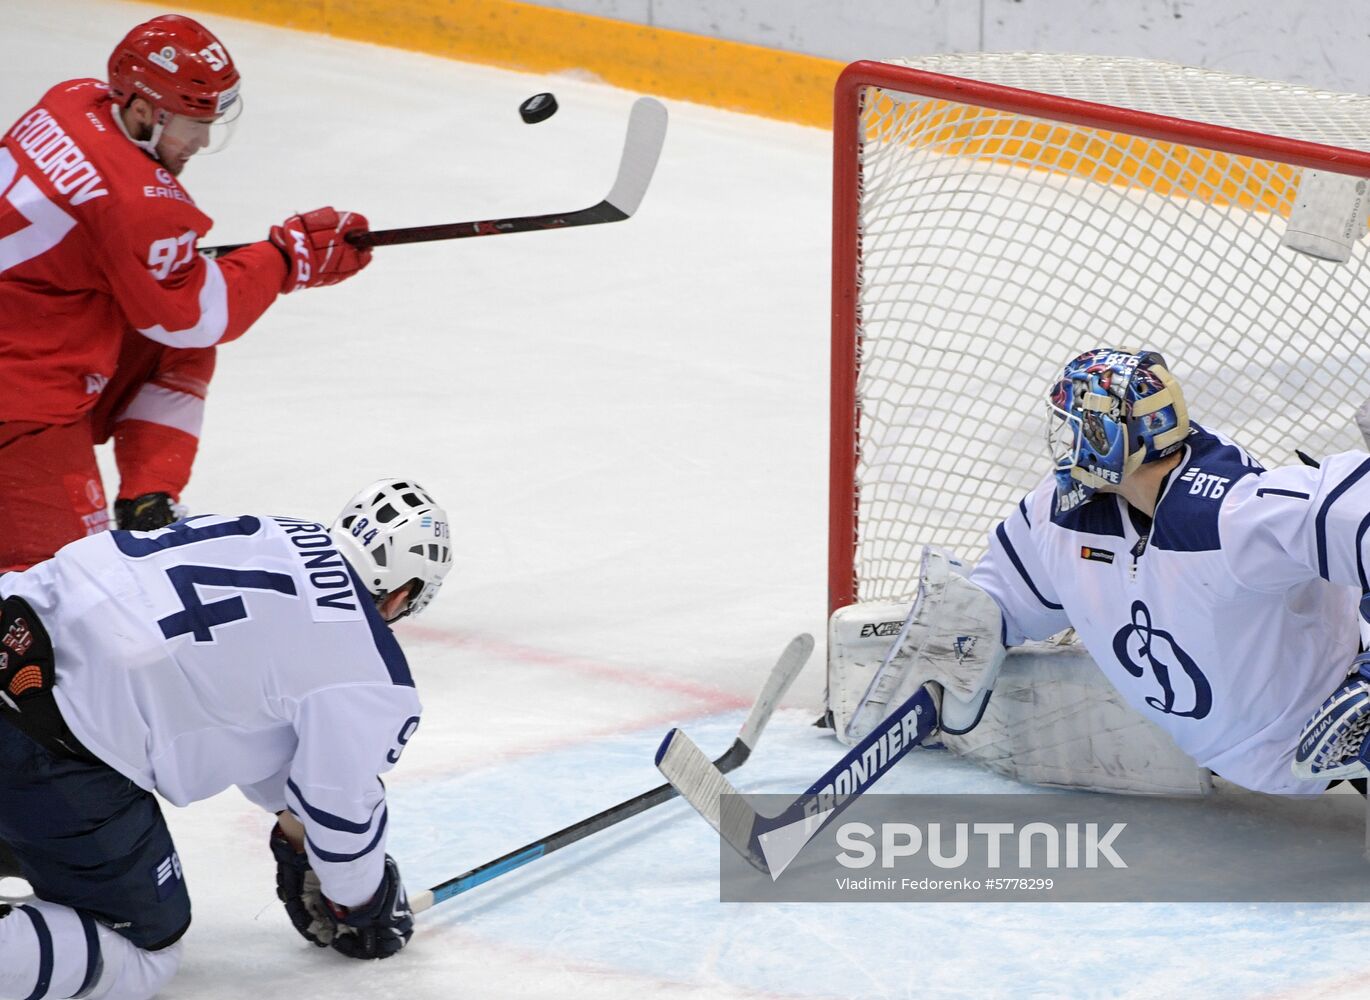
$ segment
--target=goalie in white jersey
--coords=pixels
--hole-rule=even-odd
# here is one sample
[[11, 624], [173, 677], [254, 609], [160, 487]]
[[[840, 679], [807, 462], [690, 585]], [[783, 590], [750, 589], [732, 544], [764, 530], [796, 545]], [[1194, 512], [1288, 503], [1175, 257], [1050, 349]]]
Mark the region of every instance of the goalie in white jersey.
[[993, 533], [987, 555], [969, 577], [999, 606], [1005, 646], [1046, 638], [1073, 626], [1103, 673], [1132, 707], [1164, 729], [1195, 760], [1235, 784], [1270, 793], [1316, 793], [1353, 763], [1365, 730], [1370, 688], [1360, 677], [1342, 686], [1358, 663], [1358, 604], [1367, 587], [1370, 513], [1370, 455], [1358, 452], [1330, 455], [1320, 465], [1264, 469], [1236, 444], [1190, 421], [1179, 384], [1157, 353], [1098, 349], [1072, 359], [1053, 388], [1049, 404], [1055, 469]]
[[281, 816], [270, 845], [277, 862], [278, 892], [296, 929], [312, 942], [358, 958], [384, 958], [402, 948], [412, 933], [412, 917], [395, 863], [384, 853], [388, 816], [380, 774], [394, 766], [418, 725], [421, 708], [404, 655], [387, 625], [431, 602], [451, 564], [446, 514], [417, 483], [387, 478], [358, 493], [331, 528], [306, 519], [257, 515], [196, 517], [154, 532], [109, 532], [78, 541], [25, 572], [0, 576], [0, 839], [11, 848], [37, 899], [0, 918], [0, 997], [150, 998], [174, 973], [191, 911], [180, 864], [152, 792], [182, 806], [237, 784], [249, 799]]

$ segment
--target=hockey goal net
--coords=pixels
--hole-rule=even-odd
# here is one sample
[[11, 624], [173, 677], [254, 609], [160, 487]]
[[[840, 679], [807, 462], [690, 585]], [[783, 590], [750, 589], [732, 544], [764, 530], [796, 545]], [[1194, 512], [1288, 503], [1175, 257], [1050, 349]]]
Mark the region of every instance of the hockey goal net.
[[972, 560], [983, 554], [988, 533], [1050, 469], [1044, 443], [1046, 390], [1067, 359], [1093, 346], [1158, 348], [1182, 383], [1192, 418], [1237, 440], [1266, 465], [1294, 463], [1296, 447], [1314, 456], [1362, 446], [1353, 413], [1370, 395], [1370, 279], [1360, 210], [1345, 263], [1330, 262], [1281, 246], [1302, 183], [1312, 193], [1316, 176], [1353, 190], [1370, 171], [1370, 100], [1145, 60], [1023, 54], [937, 56], [906, 63], [854, 63], [839, 80], [835, 104], [832, 401], [829, 610], [858, 601], [908, 598], [914, 592], [921, 545], [936, 543]]

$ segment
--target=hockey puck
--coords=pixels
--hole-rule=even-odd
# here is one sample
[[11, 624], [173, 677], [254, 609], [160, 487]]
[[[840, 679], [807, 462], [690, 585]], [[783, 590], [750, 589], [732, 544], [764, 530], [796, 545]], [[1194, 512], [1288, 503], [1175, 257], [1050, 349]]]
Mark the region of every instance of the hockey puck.
[[551, 117], [558, 109], [557, 101], [552, 93], [539, 93], [523, 101], [519, 107], [519, 113], [525, 123], [532, 124], [541, 122]]

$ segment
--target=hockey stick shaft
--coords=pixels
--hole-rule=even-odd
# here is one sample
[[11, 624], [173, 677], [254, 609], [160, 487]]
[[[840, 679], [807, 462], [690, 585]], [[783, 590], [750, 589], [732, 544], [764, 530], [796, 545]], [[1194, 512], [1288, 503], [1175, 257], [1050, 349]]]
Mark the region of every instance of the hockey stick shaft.
[[658, 767], [688, 802], [713, 826], [737, 853], [761, 870], [778, 877], [803, 846], [895, 765], [908, 751], [924, 742], [936, 727], [937, 711], [928, 690], [922, 686], [777, 816], [764, 818], [749, 806], [734, 787], [707, 760], [690, 739], [679, 730], [672, 730], [665, 738], [657, 754]]
[[[567, 228], [623, 221], [635, 213], [651, 181], [666, 134], [667, 114], [665, 107], [654, 99], [643, 97], [634, 102], [614, 185], [607, 196], [595, 205], [574, 211], [363, 232], [350, 235], [348, 241], [359, 247], [372, 247], [488, 236]], [[212, 259], [249, 245], [245, 243], [199, 248], [201, 254]]]
[[[410, 899], [412, 909], [417, 913], [465, 892], [674, 798], [679, 793], [668, 783], [652, 789], [414, 895]], [[775, 665], [732, 745], [711, 764], [724, 774], [745, 763], [776, 707], [808, 659], [813, 647], [813, 637], [802, 633], [790, 642]]]

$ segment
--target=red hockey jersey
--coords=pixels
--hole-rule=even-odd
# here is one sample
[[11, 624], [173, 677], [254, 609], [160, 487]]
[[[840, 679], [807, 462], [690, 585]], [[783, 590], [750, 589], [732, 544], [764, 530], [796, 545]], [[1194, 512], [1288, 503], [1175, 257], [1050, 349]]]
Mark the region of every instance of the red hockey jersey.
[[195, 253], [196, 243], [213, 225], [171, 174], [121, 133], [106, 86], [93, 79], [57, 84], [6, 133], [0, 145], [0, 383], [0, 419], [62, 424], [75, 420], [94, 405], [114, 371], [124, 334], [131, 331], [172, 348], [202, 348], [239, 337], [275, 299], [287, 272], [283, 256], [267, 241], [253, 244], [214, 262]]

